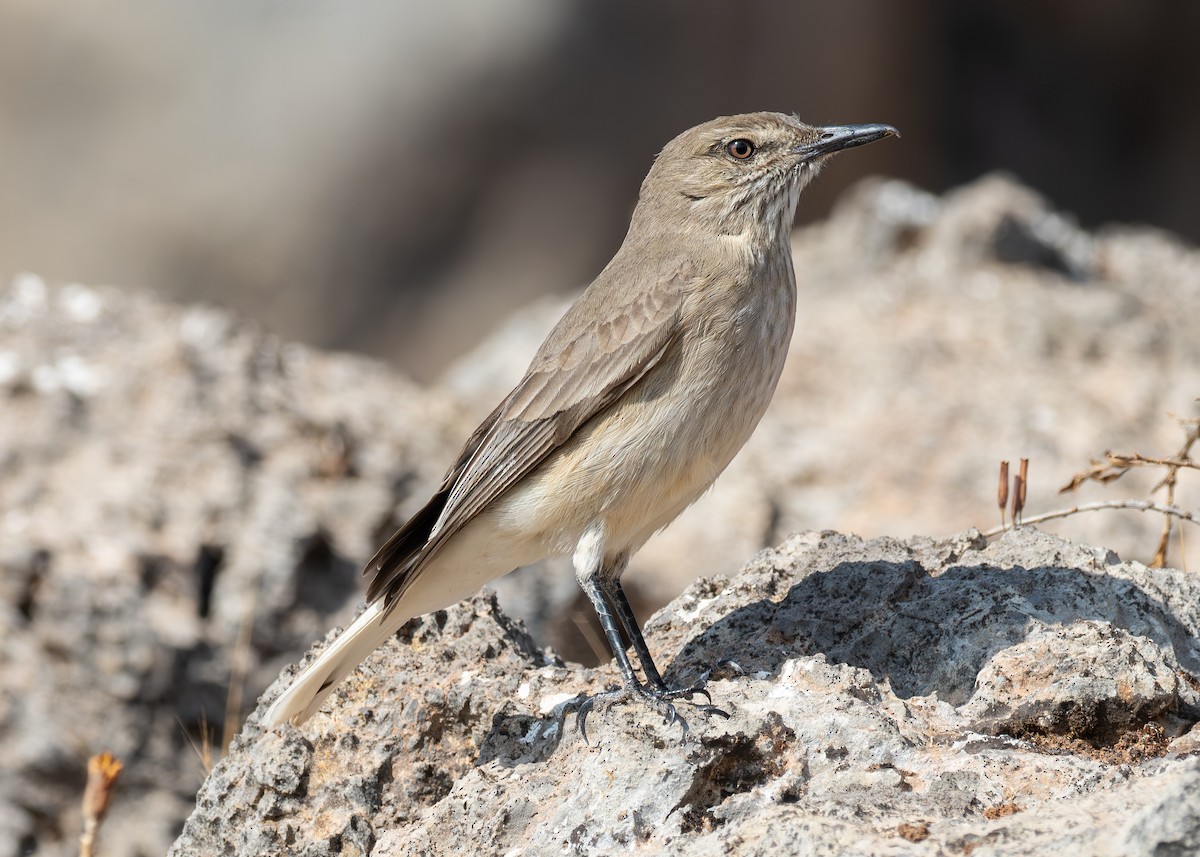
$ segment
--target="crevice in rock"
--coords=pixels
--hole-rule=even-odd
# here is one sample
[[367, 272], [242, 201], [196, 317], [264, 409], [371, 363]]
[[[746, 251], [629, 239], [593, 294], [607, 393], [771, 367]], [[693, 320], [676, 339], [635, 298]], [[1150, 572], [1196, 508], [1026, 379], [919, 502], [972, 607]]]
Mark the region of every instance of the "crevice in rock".
[[245, 471], [251, 471], [259, 465], [264, 457], [262, 451], [248, 438], [238, 433], [230, 432], [226, 438], [227, 442], [238, 458], [239, 462]]
[[205, 544], [200, 547], [194, 566], [197, 590], [197, 614], [205, 620], [209, 617], [211, 610], [211, 602], [216, 580], [224, 560], [225, 552], [223, 547], [209, 544]]
[[144, 594], [156, 589], [162, 579], [166, 562], [163, 556], [142, 554], [137, 559], [139, 587]]
[[296, 604], [310, 608], [324, 615], [336, 610], [357, 593], [356, 580], [357, 566], [348, 561], [335, 550], [328, 536], [324, 531], [319, 530], [304, 541], [296, 572]]
[[1042, 751], [1054, 755], [1075, 754], [1085, 756], [1109, 765], [1133, 765], [1148, 759], [1163, 757], [1170, 750], [1171, 734], [1158, 723], [1151, 722], [1135, 729], [1126, 730], [1112, 740], [1103, 742], [1092, 739], [1064, 735], [1030, 734], [1021, 736]]
[[787, 746], [795, 737], [776, 713], [767, 717], [764, 731], [754, 737], [743, 734], [705, 739], [704, 746], [709, 752], [709, 758], [695, 769], [692, 784], [673, 811], [684, 809], [680, 830], [685, 833], [710, 831], [724, 823], [713, 811], [733, 795], [747, 792], [779, 776], [785, 768], [783, 757]]
[[1171, 714], [1168, 710], [1151, 710], [1148, 706], [1137, 712], [1102, 702], [1092, 706], [1071, 702], [1059, 705], [1053, 717], [1041, 716], [1028, 718], [1014, 717], [1008, 730], [1014, 737], [1030, 741], [1041, 749], [1052, 753], [1069, 752], [1082, 753], [1110, 762], [1129, 762], [1165, 754], [1171, 736], [1159, 721]]
[[16, 605], [19, 613], [27, 622], [32, 621], [36, 613], [38, 591], [50, 568], [51, 555], [49, 551], [42, 549], [34, 552], [30, 560], [27, 573]]

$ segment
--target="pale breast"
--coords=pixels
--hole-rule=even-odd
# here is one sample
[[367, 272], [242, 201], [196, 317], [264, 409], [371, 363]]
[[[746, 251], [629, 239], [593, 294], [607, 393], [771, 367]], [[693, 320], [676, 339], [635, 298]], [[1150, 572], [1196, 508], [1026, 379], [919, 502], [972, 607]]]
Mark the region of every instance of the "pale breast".
[[789, 258], [785, 256], [786, 270], [766, 270], [742, 291], [723, 295], [701, 295], [692, 308], [694, 315], [681, 342], [617, 405], [587, 423], [510, 495], [507, 516], [513, 526], [540, 529], [550, 552], [570, 552], [583, 530], [598, 517], [603, 519], [607, 552], [636, 549], [653, 533], [667, 524], [709, 487], [746, 442], [768, 406], [783, 366], [793, 326], [795, 291]]

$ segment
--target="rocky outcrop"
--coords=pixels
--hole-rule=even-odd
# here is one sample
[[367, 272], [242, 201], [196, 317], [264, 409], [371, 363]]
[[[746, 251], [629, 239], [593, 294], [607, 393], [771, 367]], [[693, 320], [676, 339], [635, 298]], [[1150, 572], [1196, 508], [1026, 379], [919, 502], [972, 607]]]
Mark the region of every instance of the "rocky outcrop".
[[1129, 855], [1188, 852], [1200, 847], [1200, 728], [1200, 582], [1182, 571], [1154, 570], [1023, 528], [988, 546], [973, 532], [948, 540], [866, 541], [833, 533], [803, 533], [764, 553], [734, 577], [700, 580], [648, 623], [649, 640], [676, 683], [702, 680], [730, 718], [707, 717], [680, 703], [687, 730], [638, 705], [595, 710], [584, 739], [570, 714], [561, 725], [554, 707], [579, 691], [595, 692], [617, 680], [613, 667], [574, 671], [542, 651], [485, 596], [417, 621], [372, 657], [308, 724], [263, 733], [255, 716], [200, 792], [198, 805], [172, 855], [333, 855], [623, 853], [632, 848], [671, 854], [917, 854], [942, 849], [980, 854], [1085, 853]]
[[420, 498], [409, 494], [436, 478], [458, 428], [449, 399], [420, 389], [371, 361], [282, 344], [248, 322], [209, 307], [169, 307], [149, 298], [78, 286], [57, 288], [25, 275], [0, 293], [0, 621], [0, 729], [4, 750], [0, 787], [0, 855], [78, 853], [79, 805], [88, 755], [109, 749], [127, 764], [104, 830], [104, 854], [163, 854], [185, 818], [205, 773], [202, 746], [209, 741], [219, 756], [226, 724], [236, 729], [243, 711], [286, 664], [326, 631], [335, 611], [355, 609], [359, 558]]

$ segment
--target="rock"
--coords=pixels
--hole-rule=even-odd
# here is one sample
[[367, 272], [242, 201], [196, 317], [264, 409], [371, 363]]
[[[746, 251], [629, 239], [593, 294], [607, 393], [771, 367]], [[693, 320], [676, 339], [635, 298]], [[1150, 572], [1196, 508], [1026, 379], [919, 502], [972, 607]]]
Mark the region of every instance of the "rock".
[[[419, 621], [374, 655], [307, 725], [262, 733], [256, 713], [206, 784], [172, 855], [229, 854], [463, 854], [616, 853], [634, 848], [681, 855], [865, 853], [902, 854], [971, 848], [973, 853], [1183, 853], [1200, 843], [1200, 758], [1140, 738], [1184, 733], [1200, 716], [1200, 583], [1184, 572], [1151, 569], [1023, 527], [988, 545], [975, 532], [945, 540], [862, 540], [830, 532], [800, 534], [755, 558], [737, 576], [698, 581], [647, 624], [648, 639], [675, 684], [709, 677], [708, 690], [730, 718], [708, 717], [681, 701], [687, 732], [643, 706], [621, 705], [592, 712], [585, 741], [570, 715], [560, 729], [553, 706], [576, 693], [596, 691], [616, 681], [615, 667], [571, 670], [547, 655], [485, 595]], [[1089, 716], [1047, 721], [1045, 712], [1070, 709]], [[286, 675], [263, 698], [260, 711], [285, 687]], [[1037, 739], [1048, 734], [1073, 740], [1052, 744]]]
[[1034, 628], [1024, 641], [995, 655], [978, 675], [975, 692], [964, 711], [979, 718], [975, 728], [990, 734], [1004, 733], [1019, 736], [1065, 735], [1109, 743], [1116, 737], [1173, 712], [1178, 700], [1179, 666], [1164, 662], [1162, 651], [1147, 637], [1135, 636], [1106, 622], [1078, 620], [1066, 626]]
[[452, 452], [445, 438], [467, 430], [448, 397], [419, 389], [374, 362], [283, 344], [246, 321], [209, 307], [173, 307], [144, 296], [81, 286], [53, 287], [28, 274], [0, 290], [0, 471], [0, 689], [0, 729], [6, 753], [0, 784], [0, 855], [78, 853], [79, 807], [88, 755], [109, 749], [126, 763], [104, 830], [104, 854], [162, 853], [177, 834], [205, 774], [203, 744], [220, 755], [224, 730], [236, 731], [244, 710], [289, 660], [357, 607], [359, 563], [396, 520], [412, 509]]

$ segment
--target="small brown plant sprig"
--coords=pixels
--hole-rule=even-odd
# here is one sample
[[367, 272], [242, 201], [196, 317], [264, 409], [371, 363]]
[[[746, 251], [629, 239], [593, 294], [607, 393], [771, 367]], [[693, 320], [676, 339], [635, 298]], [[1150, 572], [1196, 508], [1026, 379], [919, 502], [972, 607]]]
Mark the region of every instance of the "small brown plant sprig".
[[215, 731], [209, 724], [203, 711], [200, 716], [198, 727], [200, 732], [199, 743], [192, 737], [182, 720], [175, 718], [181, 732], [187, 740], [198, 759], [205, 776], [211, 773], [217, 760], [217, 753], [214, 748], [215, 742]]
[[88, 764], [88, 777], [82, 803], [84, 829], [80, 842], [80, 857], [94, 857], [100, 826], [110, 803], [117, 779], [124, 765], [107, 751], [90, 758]]
[[1006, 459], [1000, 463], [997, 497], [997, 503], [1001, 517], [1001, 524], [1000, 531], [1007, 529], [1006, 512], [1010, 495], [1012, 502], [1012, 508], [1011, 515], [1014, 526], [1020, 525], [1022, 521], [1022, 514], [1025, 504], [1029, 459], [1023, 457], [1020, 461], [1018, 474], [1013, 477], [1011, 495], [1009, 487], [1009, 463]]
[[1000, 463], [997, 497], [997, 503], [1000, 513], [1002, 530], [1006, 528], [1006, 511], [1009, 492], [1009, 462], [1003, 459]]
[[[1078, 489], [1082, 484], [1091, 481], [1107, 484], [1120, 478], [1135, 467], [1159, 467], [1165, 470], [1164, 476], [1150, 489], [1153, 493], [1165, 488], [1165, 507], [1175, 510], [1175, 494], [1179, 471], [1183, 469], [1200, 470], [1200, 462], [1194, 461], [1190, 456], [1192, 448], [1200, 439], [1200, 418], [1183, 418], [1173, 415], [1185, 432], [1185, 442], [1173, 456], [1166, 458], [1144, 456], [1138, 453], [1122, 454], [1106, 451], [1103, 461], [1091, 461], [1088, 469], [1074, 475], [1068, 484], [1059, 489], [1060, 494]], [[1196, 522], [1191, 513], [1163, 512], [1163, 528], [1151, 567], [1162, 567], [1166, 564], [1168, 547], [1174, 519], [1179, 518]]]
[[[1092, 460], [1087, 469], [1074, 475], [1066, 485], [1059, 489], [1060, 494], [1076, 490], [1086, 482], [1111, 483], [1137, 467], [1160, 467], [1166, 472], [1150, 493], [1165, 489], [1165, 503], [1132, 499], [1098, 502], [1078, 505], [1026, 518], [1021, 517], [1027, 480], [1027, 460], [1022, 458], [1020, 474], [1012, 479], [1012, 525], [1029, 524], [1066, 517], [1084, 512], [1114, 509], [1128, 509], [1154, 512], [1163, 515], [1163, 528], [1151, 567], [1166, 566], [1170, 537], [1175, 519], [1200, 525], [1200, 519], [1193, 513], [1174, 504], [1179, 471], [1185, 469], [1200, 470], [1200, 462], [1191, 459], [1191, 450], [1200, 440], [1200, 418], [1183, 418], [1173, 415], [1185, 432], [1185, 440], [1180, 449], [1170, 457], [1151, 457], [1137, 453], [1123, 454], [1107, 451], [1102, 461]], [[1007, 530], [1004, 511], [1010, 495], [1008, 484], [1008, 461], [1003, 461], [1000, 468], [1000, 483], [997, 498], [1001, 511], [1001, 525], [982, 534], [988, 539]]]

